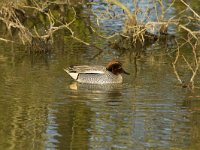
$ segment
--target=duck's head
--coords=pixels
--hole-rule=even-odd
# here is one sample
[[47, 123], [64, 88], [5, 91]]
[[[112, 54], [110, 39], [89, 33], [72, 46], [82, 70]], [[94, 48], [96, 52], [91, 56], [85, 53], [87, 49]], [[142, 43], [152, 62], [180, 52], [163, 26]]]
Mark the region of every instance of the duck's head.
[[122, 74], [123, 73], [129, 75], [129, 73], [125, 71], [122, 67], [122, 66], [121, 62], [114, 60], [110, 62], [109, 62], [106, 67], [106, 69], [116, 75]]

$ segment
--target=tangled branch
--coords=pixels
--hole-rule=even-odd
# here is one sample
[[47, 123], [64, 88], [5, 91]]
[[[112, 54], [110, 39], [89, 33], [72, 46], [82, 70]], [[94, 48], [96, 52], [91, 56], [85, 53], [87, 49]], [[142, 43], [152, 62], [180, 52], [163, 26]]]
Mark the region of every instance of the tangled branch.
[[[1, 8], [0, 13], [0, 20], [5, 24], [8, 31], [9, 31], [11, 36], [13, 36], [13, 29], [17, 29], [19, 38], [22, 42], [24, 44], [29, 44], [35, 52], [37, 51], [41, 52], [42, 51], [47, 52], [49, 51], [49, 47], [53, 42], [53, 35], [58, 31], [67, 29], [68, 32], [69, 30], [70, 36], [71, 38], [86, 45], [90, 45], [90, 44], [81, 39], [76, 36], [75, 36], [74, 32], [71, 27], [72, 25], [76, 20], [76, 15], [77, 15], [75, 10], [74, 7], [70, 7], [73, 12], [73, 16], [72, 20], [68, 21], [64, 21], [59, 18], [56, 17], [49, 7], [51, 5], [59, 5], [55, 3], [44, 3], [40, 4], [33, 0], [32, 0], [33, 6], [27, 5], [17, 5], [17, 6], [12, 3], [7, 4]], [[34, 22], [36, 14], [37, 15], [41, 15], [47, 18], [46, 24], [47, 23], [49, 24], [46, 26], [46, 30], [40, 31], [35, 25], [33, 29], [26, 25], [25, 21], [27, 20], [31, 20]], [[10, 41], [3, 38], [1, 38], [1, 41]], [[33, 12], [33, 13], [28, 15], [28, 12]], [[37, 19], [38, 19], [39, 22], [39, 16]]]
[[[117, 0], [104, 0], [108, 5], [108, 9], [104, 9], [107, 11], [103, 11], [103, 16], [97, 14], [102, 14], [100, 13], [95, 14], [99, 20], [104, 20], [107, 18], [103, 17], [107, 14], [111, 15], [114, 10], [112, 9], [112, 5], [116, 5], [116, 6], [124, 11], [126, 15], [124, 26], [124, 29], [121, 34], [120, 32], [113, 35], [121, 35], [121, 38], [114, 43], [114, 48], [124, 49], [128, 48], [128, 49], [132, 50], [132, 47], [138, 47], [134, 49], [144, 47], [148, 44], [152, 44], [158, 41], [165, 41], [165, 39], [172, 40], [176, 43], [174, 46], [176, 54], [172, 64], [173, 69], [175, 74], [178, 81], [182, 87], [189, 87], [194, 90], [195, 86], [195, 80], [197, 76], [199, 68], [200, 59], [197, 54], [198, 48], [200, 44], [200, 31], [196, 31], [189, 25], [196, 24], [198, 29], [200, 22], [200, 16], [183, 0], [177, 2], [182, 3], [185, 8], [179, 12], [175, 14], [169, 18], [165, 17], [168, 13], [172, 7], [175, 7], [177, 0], [173, 0], [168, 6], [164, 5], [164, 1], [160, 0], [158, 1], [152, 0], [153, 4], [146, 7], [147, 8], [142, 8], [138, 5], [138, 1], [133, 0], [133, 4], [134, 10], [133, 12], [127, 7], [122, 3]], [[184, 81], [180, 75], [179, 71], [177, 70], [178, 62], [185, 63], [187, 68], [191, 73], [190, 79], [188, 81]], [[186, 35], [186, 37], [180, 37], [171, 35], [168, 31], [168, 28], [172, 27], [172, 25], [174, 30], [177, 29], [175, 32]], [[188, 45], [192, 48], [189, 50], [191, 59], [190, 57], [189, 61], [183, 51], [184, 48], [188, 46]], [[113, 16], [108, 18], [108, 20], [114, 19], [116, 15], [114, 13]], [[155, 20], [152, 20], [151, 16], [154, 16]], [[192, 15], [188, 15], [189, 12]], [[176, 38], [170, 38], [174, 36]], [[129, 45], [125, 45], [127, 42]], [[103, 38], [104, 36], [99, 35]]]

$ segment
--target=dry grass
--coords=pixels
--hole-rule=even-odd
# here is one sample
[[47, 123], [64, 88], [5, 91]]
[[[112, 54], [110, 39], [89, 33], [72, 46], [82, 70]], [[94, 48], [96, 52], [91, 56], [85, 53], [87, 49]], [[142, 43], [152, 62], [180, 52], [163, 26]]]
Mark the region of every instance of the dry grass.
[[[59, 18], [52, 13], [51, 9], [49, 9], [50, 5], [53, 5], [57, 7], [63, 6], [64, 4], [50, 2], [38, 3], [34, 0], [32, 0], [32, 5], [23, 4], [17, 5], [13, 3], [9, 3], [1, 7], [0, 12], [0, 19], [6, 26], [7, 31], [9, 32], [11, 37], [13, 36], [13, 30], [17, 31], [18, 36], [17, 36], [23, 44], [27, 44], [31, 46], [31, 51], [34, 52], [46, 52], [50, 51], [51, 44], [53, 43], [53, 34], [60, 30], [67, 30], [70, 34], [69, 36], [75, 40], [84, 44], [89, 45], [91, 45], [90, 44], [82, 40], [74, 35], [74, 31], [72, 30], [70, 26], [76, 21], [76, 13], [75, 9], [71, 6], [69, 6], [73, 13], [73, 17], [71, 20], [65, 21], [63, 23], [63, 18]], [[48, 24], [45, 31], [42, 31], [35, 26], [30, 28], [25, 22], [27, 20], [34, 22], [41, 21], [39, 16], [43, 16], [48, 19], [44, 22]], [[6, 39], [2, 37], [3, 38], [0, 38], [1, 41], [9, 42], [11, 40]], [[58, 12], [59, 13], [61, 13], [59, 8]], [[39, 18], [35, 18], [36, 15]]]
[[[24, 13], [23, 10], [18, 9], [13, 3], [10, 3], [8, 4], [4, 6], [3, 5], [0, 11], [0, 20], [5, 24], [7, 29], [11, 36], [12, 36], [12, 29], [18, 29], [19, 33], [18, 31], [19, 37], [23, 43], [29, 42], [30, 44], [31, 42], [31, 37], [33, 36], [28, 29], [24, 26], [19, 18], [19, 13]], [[5, 39], [4, 39], [6, 41], [10, 41]]]
[[[200, 45], [200, 31], [192, 30], [195, 29], [192, 25], [196, 25], [198, 29], [200, 26], [200, 15], [191, 8], [189, 4], [188, 4], [183, 0], [178, 1], [174, 0], [168, 5], [164, 5], [165, 1], [161, 0], [152, 0], [154, 7], [150, 6], [144, 9], [140, 8], [138, 4], [139, 1], [133, 0], [134, 11], [132, 12], [122, 3], [117, 0], [104, 0], [109, 4], [107, 9], [101, 17], [97, 16], [97, 22], [100, 22], [101, 19], [106, 20], [105, 16], [109, 16], [114, 11], [112, 5], [116, 5], [124, 11], [127, 17], [125, 22], [124, 29], [123, 33], [116, 33], [113, 35], [118, 35], [120, 34], [122, 38], [115, 43], [120, 49], [125, 47], [120, 47], [123, 43], [127, 43], [131, 45], [137, 49], [146, 46], [146, 44], [152, 44], [157, 41], [162, 41], [162, 39], [166, 39], [173, 40], [175, 44], [175, 56], [172, 62], [172, 66], [177, 79], [182, 87], [186, 88], [194, 89], [199, 87], [195, 85], [195, 80], [199, 72], [200, 56], [196, 54], [200, 53], [199, 49]], [[181, 77], [177, 67], [179, 67], [179, 63], [185, 63], [187, 69], [183, 71], [190, 71], [191, 75], [189, 79], [184, 81], [183, 77]], [[164, 18], [168, 12], [172, 7], [176, 7], [177, 1], [184, 8], [179, 12], [167, 19]], [[182, 35], [180, 34], [184, 33], [185, 37], [171, 36], [167, 29], [171, 26], [177, 29], [176, 33]], [[189, 46], [190, 58], [182, 51], [184, 48]], [[154, 22], [151, 18], [151, 16], [154, 16]], [[114, 18], [115, 16], [109, 17]], [[138, 17], [140, 14], [140, 18]], [[169, 37], [173, 37], [173, 39]], [[129, 42], [125, 41], [129, 40]]]

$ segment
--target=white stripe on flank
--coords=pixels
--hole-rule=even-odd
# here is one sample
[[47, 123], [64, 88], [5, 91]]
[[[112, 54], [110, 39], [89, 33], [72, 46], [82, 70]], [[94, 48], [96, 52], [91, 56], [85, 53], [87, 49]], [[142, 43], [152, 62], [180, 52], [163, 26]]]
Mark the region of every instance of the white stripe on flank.
[[88, 74], [86, 73], [91, 74], [104, 74], [106, 72], [95, 70], [89, 70], [81, 72], [78, 73], [83, 73]]

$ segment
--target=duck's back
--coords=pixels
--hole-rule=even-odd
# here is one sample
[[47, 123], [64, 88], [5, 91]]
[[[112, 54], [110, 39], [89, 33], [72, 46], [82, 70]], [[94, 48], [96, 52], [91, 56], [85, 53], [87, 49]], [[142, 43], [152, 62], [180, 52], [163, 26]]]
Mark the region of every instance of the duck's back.
[[107, 70], [106, 69], [105, 67], [101, 66], [88, 66], [85, 65], [81, 66], [72, 66], [65, 70], [72, 78], [81, 83], [99, 84], [112, 83], [121, 83], [122, 81], [122, 76], [120, 75], [115, 75], [111, 72]]

